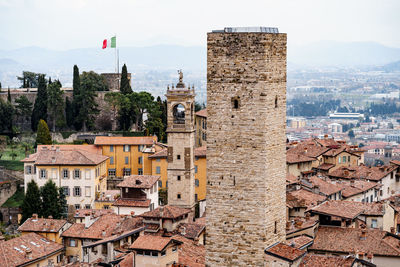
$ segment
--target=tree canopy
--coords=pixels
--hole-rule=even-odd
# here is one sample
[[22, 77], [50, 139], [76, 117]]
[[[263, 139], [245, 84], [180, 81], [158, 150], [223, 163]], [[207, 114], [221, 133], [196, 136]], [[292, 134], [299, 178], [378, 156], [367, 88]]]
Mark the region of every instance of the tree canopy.
[[47, 124], [44, 120], [40, 120], [38, 125], [36, 142], [39, 146], [39, 144], [47, 145], [52, 144], [51, 136]]
[[63, 92], [61, 89], [61, 84], [57, 79], [56, 81], [48, 85], [48, 111], [50, 119], [51, 119], [52, 131], [55, 132], [57, 126], [58, 129], [65, 127], [66, 124], [64, 115], [64, 111], [65, 107], [64, 108]]
[[41, 203], [40, 192], [39, 188], [37, 184], [34, 180], [31, 180], [27, 185], [27, 189], [25, 197], [23, 203], [21, 207], [22, 211], [22, 222], [31, 217], [33, 213], [40, 214], [41, 214]]
[[41, 120], [47, 121], [47, 110], [48, 100], [47, 87], [45, 77], [44, 75], [39, 75], [38, 84], [38, 90], [37, 95], [32, 113], [31, 120], [31, 126], [33, 131], [36, 131], [37, 129], [38, 122]]

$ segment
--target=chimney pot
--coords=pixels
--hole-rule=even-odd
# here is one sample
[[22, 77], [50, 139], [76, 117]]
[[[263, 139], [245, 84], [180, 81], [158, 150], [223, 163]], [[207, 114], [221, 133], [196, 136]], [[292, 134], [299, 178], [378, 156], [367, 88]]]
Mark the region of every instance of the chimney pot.
[[33, 219], [37, 220], [38, 218], [38, 214], [34, 213], [36, 214], [32, 214], [32, 219]]

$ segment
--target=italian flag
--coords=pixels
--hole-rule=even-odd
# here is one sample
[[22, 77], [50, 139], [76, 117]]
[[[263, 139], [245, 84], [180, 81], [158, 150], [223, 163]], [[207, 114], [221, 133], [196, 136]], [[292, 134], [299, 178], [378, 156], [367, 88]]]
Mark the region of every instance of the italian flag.
[[102, 49], [104, 49], [108, 47], [109, 48], [116, 48], [116, 36], [115, 36], [110, 39], [104, 39]]

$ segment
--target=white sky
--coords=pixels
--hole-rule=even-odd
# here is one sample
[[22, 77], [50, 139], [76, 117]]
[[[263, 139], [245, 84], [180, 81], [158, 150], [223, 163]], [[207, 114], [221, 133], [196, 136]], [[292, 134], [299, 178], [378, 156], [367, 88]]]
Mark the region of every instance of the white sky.
[[101, 46], [102, 40], [117, 34], [117, 46], [139, 46], [161, 44], [206, 45], [206, 33], [214, 29], [221, 29], [228, 26], [261, 26], [278, 27], [280, 31], [288, 33], [289, 45], [306, 44], [323, 40], [331, 40], [343, 42], [371, 41], [394, 47], [400, 47], [400, 0], [239, 0], [118, 0], [0, 0], [0, 41], [11, 43], [18, 47], [31, 45], [60, 50]]

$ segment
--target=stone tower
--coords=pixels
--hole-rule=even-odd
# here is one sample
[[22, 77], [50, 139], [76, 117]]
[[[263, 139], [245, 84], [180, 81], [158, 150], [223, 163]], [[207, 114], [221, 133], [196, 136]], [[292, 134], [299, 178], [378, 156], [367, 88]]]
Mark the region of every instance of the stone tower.
[[208, 33], [207, 48], [207, 157], [207, 217], [206, 266], [264, 266], [265, 253], [264, 249], [273, 244], [285, 240], [286, 210], [285, 192], [286, 162], [285, 146], [286, 98], [286, 34], [279, 34], [277, 28], [228, 28]]
[[183, 81], [183, 75], [181, 71], [179, 73], [179, 82], [171, 88], [168, 87], [166, 96], [167, 100], [167, 118], [168, 150], [167, 159], [168, 165], [167, 169], [168, 181], [168, 204], [184, 208], [194, 209], [195, 201], [194, 155], [195, 140], [194, 136], [195, 132], [194, 121], [194, 105], [195, 97], [194, 88], [186, 87]]

